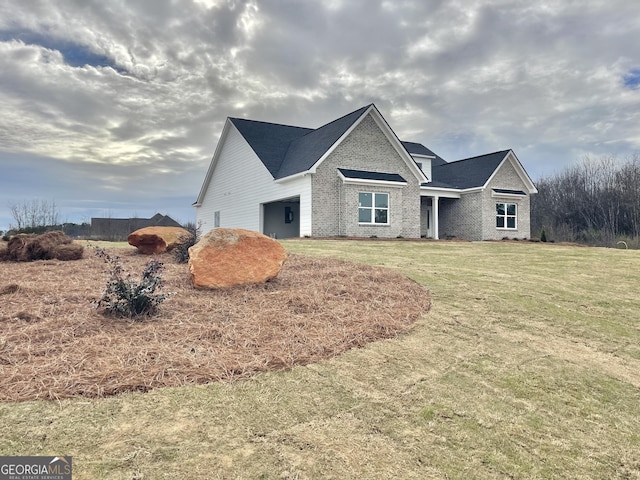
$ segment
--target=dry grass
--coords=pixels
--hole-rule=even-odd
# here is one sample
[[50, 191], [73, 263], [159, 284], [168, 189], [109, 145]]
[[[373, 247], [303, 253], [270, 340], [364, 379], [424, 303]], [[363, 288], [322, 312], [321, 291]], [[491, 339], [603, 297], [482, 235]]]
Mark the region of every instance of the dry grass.
[[[382, 338], [389, 338], [407, 330], [429, 308], [430, 302], [424, 287], [393, 271], [334, 260], [291, 255], [279, 276], [271, 282], [222, 291], [195, 290], [190, 285], [187, 266], [178, 264], [168, 254], [159, 257], [165, 264], [164, 291], [173, 293], [161, 306], [159, 315], [139, 321], [122, 320], [102, 315], [91, 303], [99, 297], [106, 282], [105, 263], [88, 253], [82, 261], [70, 262], [52, 260], [29, 263], [0, 263], [0, 400], [21, 401], [33, 399], [58, 399], [76, 396], [101, 397], [128, 391], [147, 391], [154, 388], [202, 383], [247, 376], [266, 370], [281, 369], [317, 361]], [[150, 257], [124, 252], [119, 254], [127, 272], [139, 275]]]

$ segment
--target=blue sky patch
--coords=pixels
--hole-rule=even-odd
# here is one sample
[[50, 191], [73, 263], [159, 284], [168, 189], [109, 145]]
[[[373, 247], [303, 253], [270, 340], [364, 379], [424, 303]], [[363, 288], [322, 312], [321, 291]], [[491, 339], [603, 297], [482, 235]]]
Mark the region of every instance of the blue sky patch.
[[110, 67], [119, 72], [124, 73], [122, 69], [117, 67], [113, 61], [107, 57], [93, 52], [85, 46], [77, 44], [67, 40], [58, 39], [43, 35], [39, 33], [26, 30], [6, 31], [0, 31], [0, 41], [19, 40], [29, 45], [37, 45], [52, 50], [57, 50], [62, 54], [64, 59], [67, 64], [73, 67], [83, 67], [87, 65], [97, 67]]
[[628, 73], [624, 75], [623, 80], [625, 86], [632, 89], [636, 89], [640, 88], [640, 69], [631, 69]]

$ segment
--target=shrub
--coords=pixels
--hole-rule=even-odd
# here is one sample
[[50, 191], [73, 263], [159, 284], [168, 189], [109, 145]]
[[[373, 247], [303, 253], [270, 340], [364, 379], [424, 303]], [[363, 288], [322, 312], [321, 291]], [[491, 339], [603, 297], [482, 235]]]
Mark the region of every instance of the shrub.
[[200, 240], [201, 234], [201, 223], [195, 224], [191, 223], [187, 223], [184, 228], [189, 231], [189, 235], [184, 235], [179, 238], [176, 246], [173, 250], [173, 256], [178, 263], [187, 263], [189, 259], [189, 248], [194, 245]]
[[540, 235], [540, 241], [543, 242], [547, 242], [546, 232], [545, 231], [544, 227], [542, 227]]
[[107, 284], [101, 298], [96, 303], [96, 308], [103, 308], [105, 312], [120, 317], [132, 318], [155, 314], [160, 304], [167, 298], [168, 294], [158, 294], [154, 292], [162, 286], [162, 272], [163, 264], [155, 258], [148, 262], [142, 274], [140, 282], [136, 282], [124, 269], [118, 256], [108, 254], [102, 249], [96, 246], [96, 255], [104, 260], [109, 265]]

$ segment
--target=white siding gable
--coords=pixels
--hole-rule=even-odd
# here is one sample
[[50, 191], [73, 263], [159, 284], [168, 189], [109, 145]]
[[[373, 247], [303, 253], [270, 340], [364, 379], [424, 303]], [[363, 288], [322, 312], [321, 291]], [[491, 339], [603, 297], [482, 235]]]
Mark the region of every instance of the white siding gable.
[[221, 144], [217, 150], [212, 161], [210, 177], [201, 194], [200, 203], [196, 210], [196, 221], [202, 225], [202, 232], [205, 233], [214, 228], [214, 213], [219, 211], [220, 227], [229, 228], [241, 228], [262, 232], [261, 204], [293, 197], [300, 197], [300, 235], [309, 235], [311, 230], [311, 183], [309, 177], [303, 177], [277, 185], [267, 169], [234, 125], [228, 120], [229, 124], [224, 128], [229, 130], [220, 139]]
[[429, 182], [432, 181], [432, 158], [427, 156], [412, 154], [413, 158], [419, 166]]

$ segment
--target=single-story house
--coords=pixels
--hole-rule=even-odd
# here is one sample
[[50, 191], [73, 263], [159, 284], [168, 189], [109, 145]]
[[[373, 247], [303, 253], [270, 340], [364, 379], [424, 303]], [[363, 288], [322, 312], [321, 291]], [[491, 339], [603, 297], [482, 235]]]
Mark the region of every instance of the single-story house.
[[261, 232], [276, 238], [307, 236], [328, 237], [332, 236], [430, 238], [454, 237], [475, 240], [530, 237], [530, 195], [538, 191], [512, 149], [451, 162], [447, 162], [420, 143], [404, 142], [399, 139], [374, 104], [370, 104], [316, 129], [277, 124], [238, 118], [227, 119], [196, 202], [196, 220], [204, 232], [216, 227], [243, 228]]

